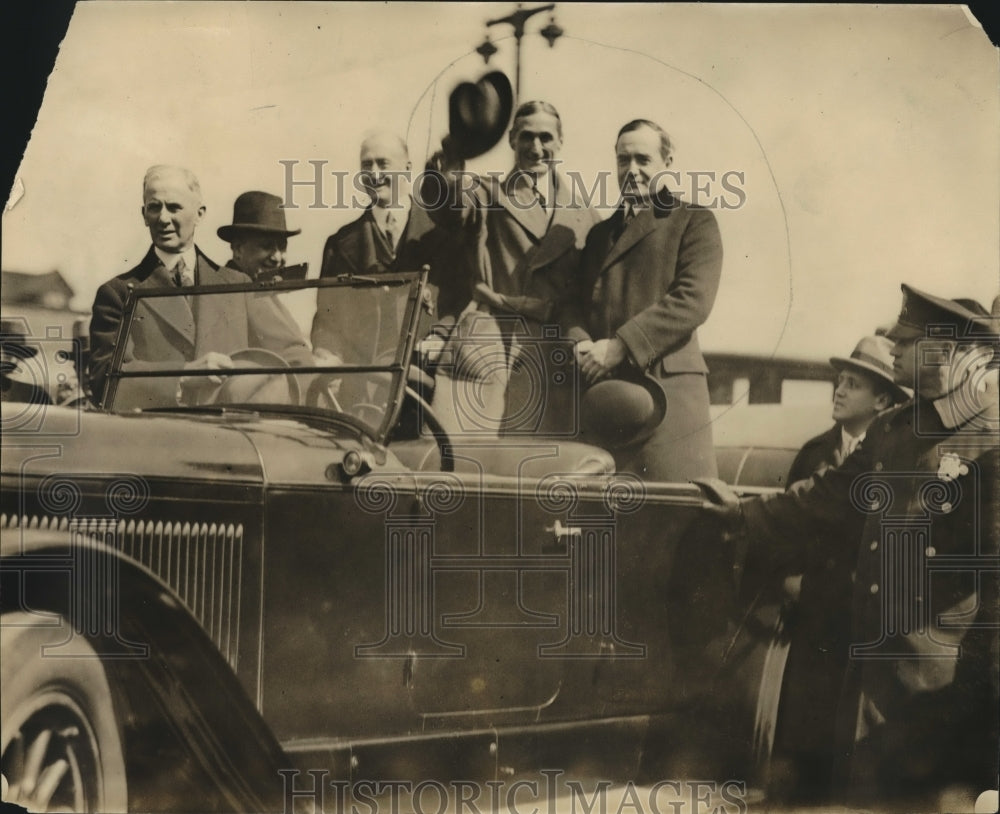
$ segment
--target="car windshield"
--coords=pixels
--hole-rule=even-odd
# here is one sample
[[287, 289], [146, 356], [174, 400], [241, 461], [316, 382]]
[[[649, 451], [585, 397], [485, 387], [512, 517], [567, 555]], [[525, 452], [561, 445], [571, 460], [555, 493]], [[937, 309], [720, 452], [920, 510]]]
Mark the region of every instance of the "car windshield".
[[426, 275], [410, 273], [311, 281], [134, 290], [129, 300], [110, 371], [104, 406], [114, 411], [173, 409], [260, 408], [264, 406], [309, 407], [349, 416], [362, 423], [376, 440], [384, 440], [391, 428], [405, 383], [406, 364], [413, 352], [415, 326], [420, 315]]

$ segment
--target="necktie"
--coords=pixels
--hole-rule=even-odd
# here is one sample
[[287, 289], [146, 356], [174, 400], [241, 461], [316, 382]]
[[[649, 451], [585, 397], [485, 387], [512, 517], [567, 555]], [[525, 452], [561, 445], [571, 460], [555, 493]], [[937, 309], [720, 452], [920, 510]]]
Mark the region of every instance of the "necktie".
[[635, 208], [629, 204], [627, 204], [624, 210], [622, 220], [620, 225], [614, 233], [614, 239], [617, 240], [625, 231], [630, 223], [634, 220], [636, 213]]
[[546, 203], [544, 195], [542, 194], [537, 185], [537, 181], [535, 181], [532, 186], [532, 190], [539, 204], [543, 210], [546, 208]]
[[193, 285], [193, 279], [187, 268], [184, 258], [182, 256], [175, 265], [172, 277], [175, 285], [180, 288]]
[[849, 439], [845, 452], [845, 458], [853, 453], [857, 448], [863, 439], [865, 435], [860, 435]]
[[842, 444], [836, 455], [834, 460], [835, 466], [840, 466], [857, 448], [864, 439], [864, 432], [860, 435], [855, 437], [847, 437], [846, 440], [842, 440]]
[[387, 213], [384, 232], [387, 242], [395, 253], [396, 241], [397, 228], [396, 219], [392, 212], [388, 211]]

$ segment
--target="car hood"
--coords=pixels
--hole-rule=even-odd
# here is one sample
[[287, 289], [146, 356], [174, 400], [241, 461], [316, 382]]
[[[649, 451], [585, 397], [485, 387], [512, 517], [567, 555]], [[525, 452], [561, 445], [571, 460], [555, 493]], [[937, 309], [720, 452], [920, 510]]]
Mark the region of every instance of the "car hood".
[[[163, 479], [229, 481], [246, 483], [279, 482], [322, 482], [329, 466], [339, 464], [347, 450], [363, 448], [358, 436], [348, 428], [318, 427], [291, 418], [266, 416], [251, 412], [232, 412], [185, 414], [111, 414], [47, 407], [44, 423], [4, 434], [3, 471], [9, 475], [27, 474], [43, 477], [71, 473], [75, 476], [127, 473]], [[383, 456], [387, 468], [404, 468], [392, 455]]]

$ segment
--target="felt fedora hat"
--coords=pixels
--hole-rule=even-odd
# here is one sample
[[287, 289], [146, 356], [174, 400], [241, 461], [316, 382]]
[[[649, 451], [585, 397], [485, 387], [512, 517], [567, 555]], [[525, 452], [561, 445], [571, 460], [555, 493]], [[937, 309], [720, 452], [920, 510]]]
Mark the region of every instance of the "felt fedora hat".
[[513, 111], [513, 91], [509, 78], [501, 71], [494, 71], [486, 74], [476, 82], [462, 82], [449, 95], [449, 136], [453, 152], [462, 159], [470, 159], [485, 153], [498, 143], [506, 131]]
[[894, 401], [898, 403], [909, 399], [912, 395], [910, 391], [896, 384], [893, 375], [893, 359], [891, 353], [893, 342], [885, 336], [865, 336], [859, 341], [849, 357], [830, 357], [830, 364], [838, 371], [847, 368], [863, 372], [890, 386], [893, 393]]
[[218, 228], [217, 235], [226, 242], [231, 242], [235, 234], [248, 233], [273, 236], [289, 237], [301, 233], [300, 229], [288, 230], [282, 200], [279, 196], [261, 191], [249, 191], [238, 196], [234, 202], [233, 223]]
[[657, 380], [647, 374], [637, 374], [629, 378], [606, 379], [589, 387], [582, 396], [580, 414], [581, 427], [584, 439], [607, 449], [616, 449], [645, 441], [662, 421], [667, 411], [666, 394]]

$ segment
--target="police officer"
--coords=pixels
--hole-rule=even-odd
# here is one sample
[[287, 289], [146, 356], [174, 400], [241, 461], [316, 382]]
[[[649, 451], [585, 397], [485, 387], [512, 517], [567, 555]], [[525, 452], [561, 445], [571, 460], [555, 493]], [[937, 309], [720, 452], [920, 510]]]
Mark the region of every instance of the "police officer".
[[1000, 519], [997, 377], [998, 321], [983, 310], [904, 286], [901, 314], [890, 331], [895, 382], [915, 388], [915, 399], [876, 417], [864, 440], [840, 467], [828, 470], [790, 491], [728, 506], [722, 513], [736, 531], [737, 565], [748, 555], [769, 557], [776, 565], [798, 569], [832, 556], [855, 558], [849, 661], [837, 715], [838, 754], [844, 757], [833, 786], [847, 791], [856, 802], [878, 800], [914, 808], [941, 805], [942, 794], [963, 793], [970, 808], [977, 794], [997, 784], [998, 730], [997, 554]]

